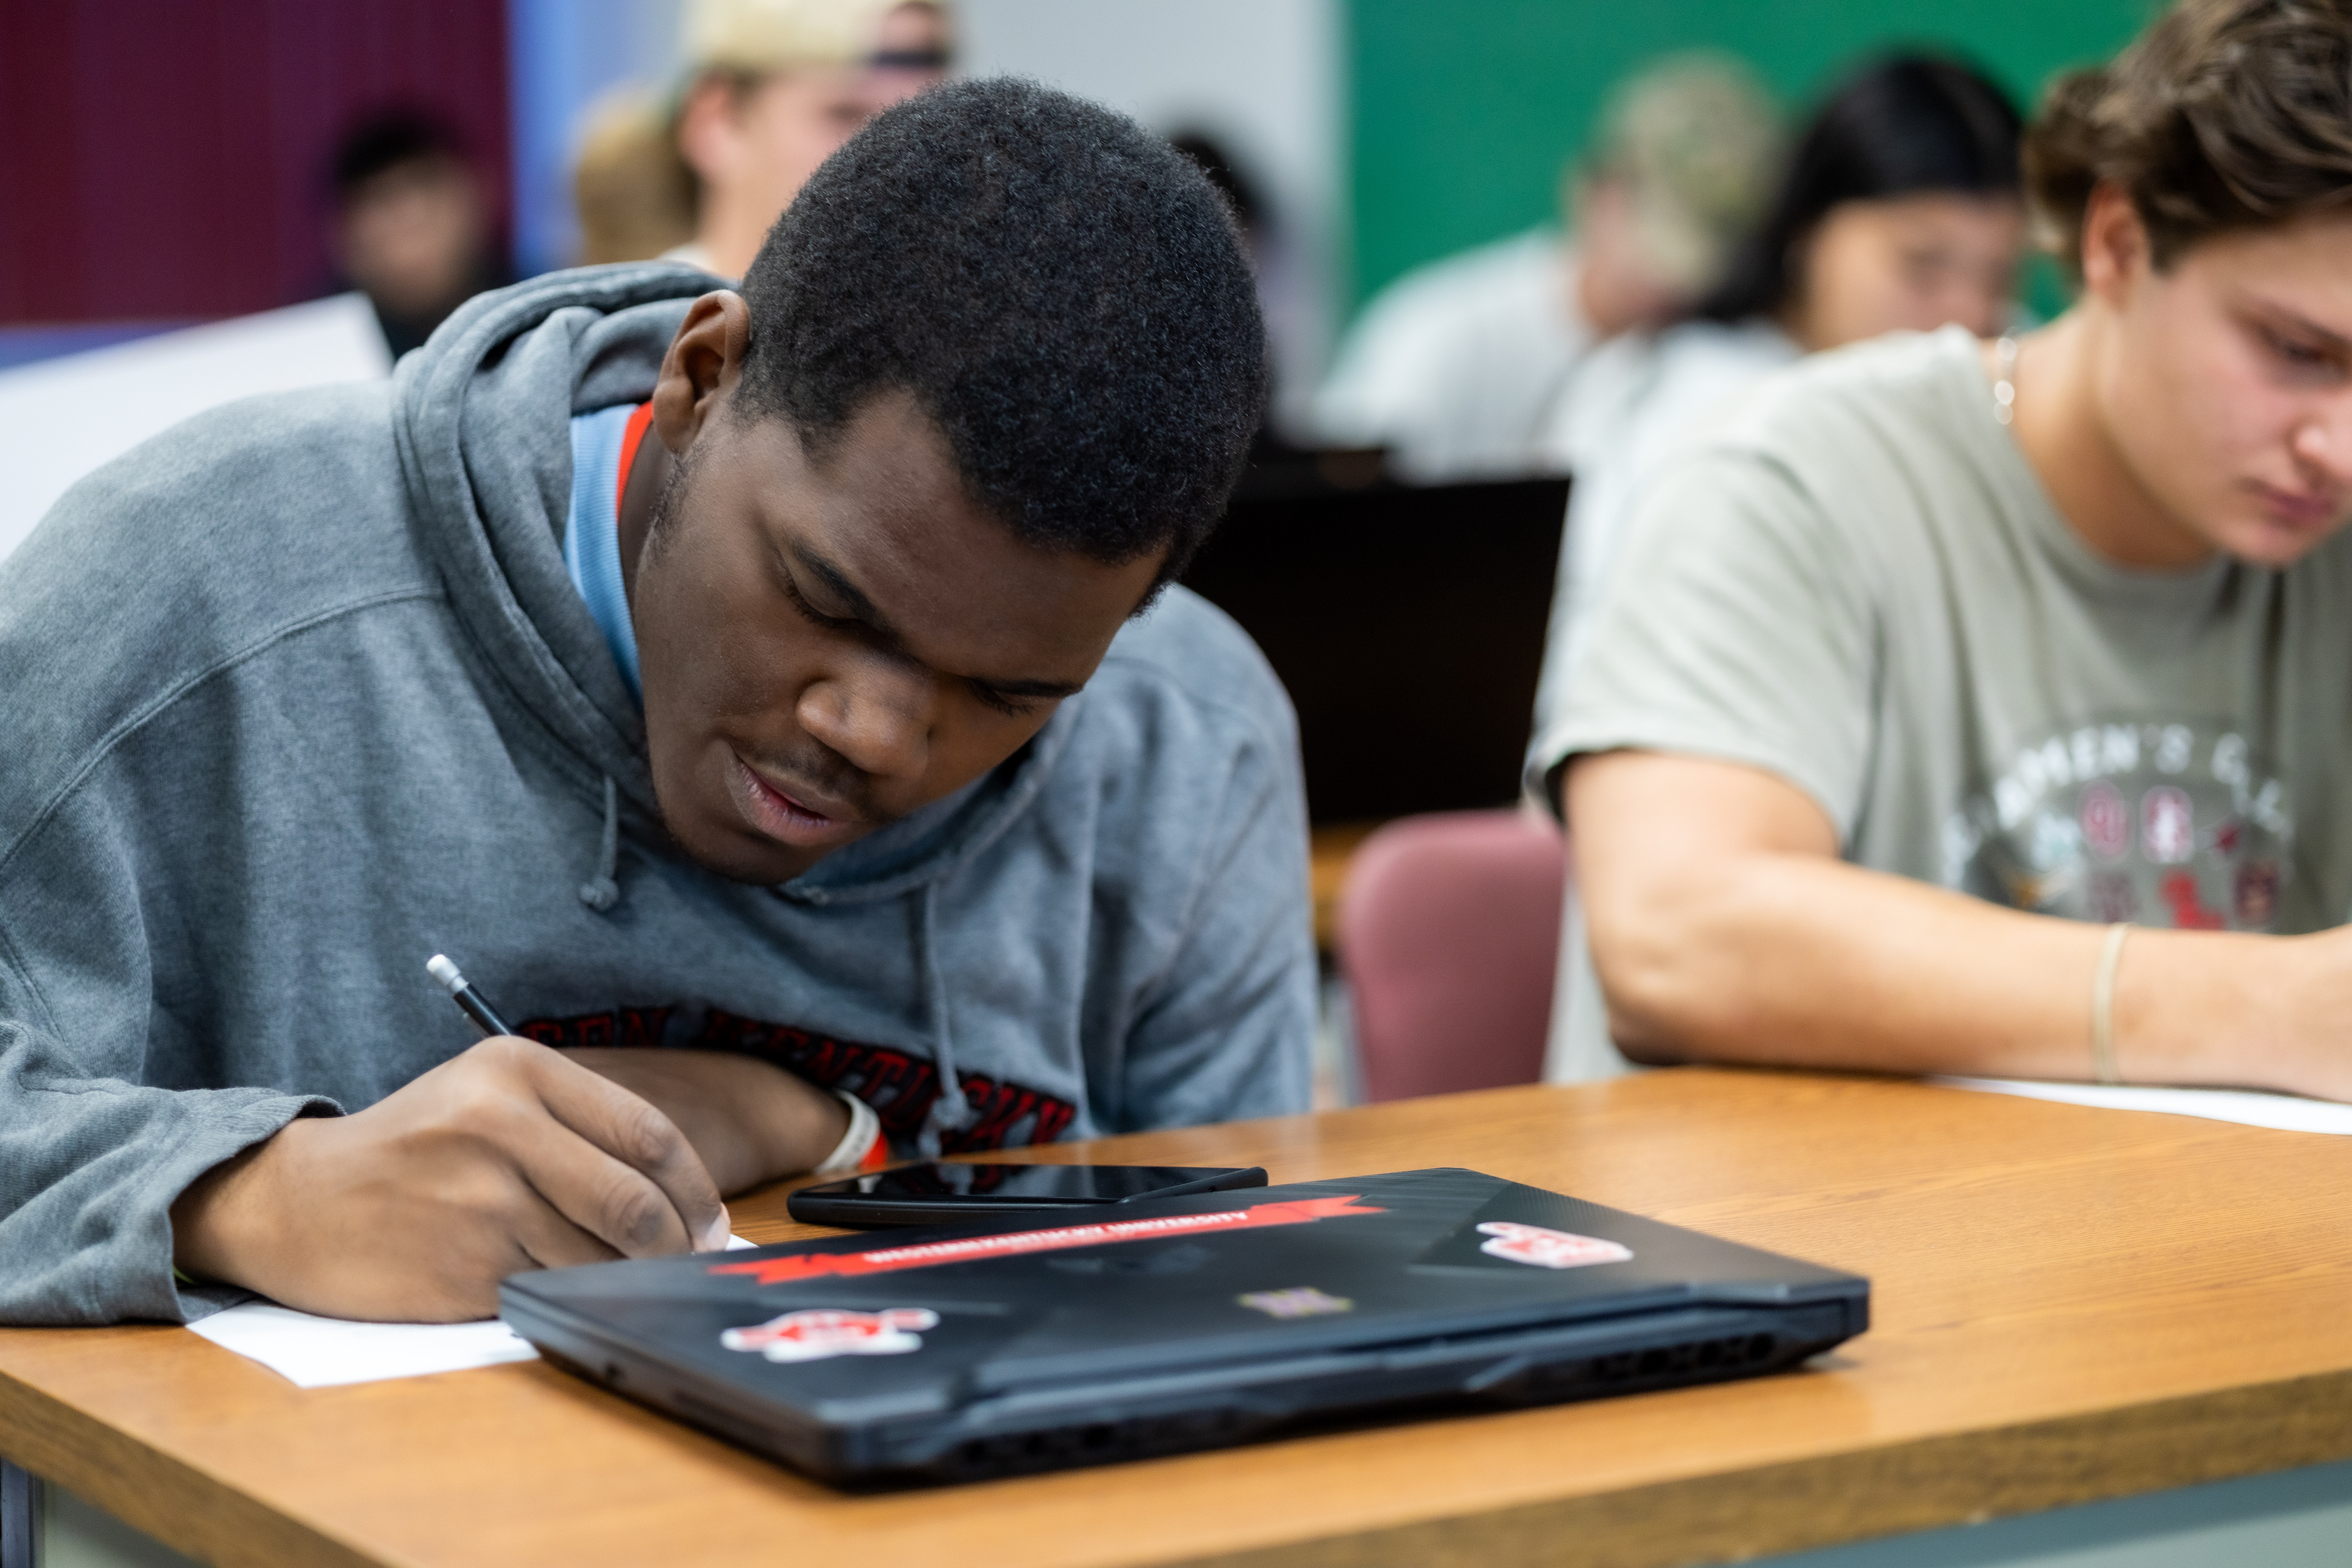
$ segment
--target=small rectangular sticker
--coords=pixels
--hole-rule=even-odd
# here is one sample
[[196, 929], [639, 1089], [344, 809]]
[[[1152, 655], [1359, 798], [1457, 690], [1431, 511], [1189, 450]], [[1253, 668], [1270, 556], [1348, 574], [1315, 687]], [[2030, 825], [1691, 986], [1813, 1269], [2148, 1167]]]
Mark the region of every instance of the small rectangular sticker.
[[1479, 1245], [1481, 1253], [1522, 1264], [1555, 1270], [1630, 1261], [1634, 1256], [1631, 1249], [1617, 1242], [1513, 1221], [1488, 1221], [1476, 1225], [1476, 1231], [1488, 1238]]
[[757, 1325], [724, 1330], [719, 1337], [724, 1349], [760, 1353], [772, 1363], [798, 1363], [849, 1354], [877, 1355], [908, 1353], [921, 1349], [920, 1331], [936, 1328], [939, 1315], [927, 1308], [889, 1308], [877, 1312], [829, 1309], [806, 1310], [788, 1312]]
[[1302, 1286], [1286, 1289], [1247, 1293], [1236, 1298], [1241, 1304], [1277, 1319], [1286, 1320], [1349, 1311], [1354, 1304], [1351, 1299], [1331, 1296], [1314, 1288]]

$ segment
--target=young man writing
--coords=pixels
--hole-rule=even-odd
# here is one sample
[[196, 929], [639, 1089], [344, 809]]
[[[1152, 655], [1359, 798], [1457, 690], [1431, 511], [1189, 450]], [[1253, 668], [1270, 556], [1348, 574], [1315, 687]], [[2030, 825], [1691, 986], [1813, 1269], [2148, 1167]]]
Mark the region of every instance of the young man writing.
[[[2262, 1087], [2352, 1099], [2342, 1020], [2352, 996], [2352, 6], [2342, 0], [2189, 0], [2108, 69], [2063, 82], [2028, 138], [2028, 184], [2082, 273], [2080, 303], [2016, 345], [1949, 331], [1857, 348], [1789, 374], [1652, 500], [1609, 597], [1561, 725], [1538, 740], [1532, 773], [1567, 795], [1608, 1031], [1630, 1057]], [[1568, 1044], [1589, 1065], [1605, 1050], [1598, 1008]]]
[[[877, 1114], [895, 1151], [973, 1149], [1303, 1108], [1312, 984], [1294, 725], [1271, 672], [1231, 624], [1170, 583], [1220, 511], [1258, 416], [1263, 332], [1229, 220], [1198, 174], [1129, 121], [1041, 89], [1002, 81], [948, 88], [881, 116], [809, 184], [736, 294], [663, 265], [561, 275], [473, 301], [383, 387], [246, 403], [191, 423], [87, 480], [0, 571], [0, 671], [12, 708], [0, 788], [0, 1322], [196, 1315], [238, 1287], [328, 1314], [427, 1320], [485, 1314], [507, 1272], [722, 1242], [720, 1193], [858, 1153], [850, 1100]], [[446, 950], [530, 1037], [480, 1043], [422, 968]]]

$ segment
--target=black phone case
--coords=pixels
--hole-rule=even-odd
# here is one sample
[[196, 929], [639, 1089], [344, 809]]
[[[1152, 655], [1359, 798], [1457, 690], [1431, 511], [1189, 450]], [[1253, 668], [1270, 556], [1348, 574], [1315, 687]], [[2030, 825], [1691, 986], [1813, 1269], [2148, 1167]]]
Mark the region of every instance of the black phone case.
[[1126, 1203], [1267, 1185], [1269, 1177], [1263, 1167], [1228, 1169], [1197, 1181], [1154, 1189], [1120, 1200], [1081, 1200], [969, 1198], [937, 1200], [923, 1198], [884, 1198], [841, 1189], [853, 1187], [856, 1178], [802, 1189], [789, 1195], [787, 1208], [790, 1217], [801, 1223], [852, 1229], [872, 1229], [923, 1225], [955, 1225], [1004, 1216], [1028, 1216], [1062, 1210], [1080, 1211], [1116, 1207]]

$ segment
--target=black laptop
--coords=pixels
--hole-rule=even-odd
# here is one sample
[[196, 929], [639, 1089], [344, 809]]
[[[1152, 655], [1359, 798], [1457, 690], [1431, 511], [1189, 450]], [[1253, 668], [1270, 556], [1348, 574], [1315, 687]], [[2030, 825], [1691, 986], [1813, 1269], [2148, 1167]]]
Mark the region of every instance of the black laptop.
[[1318, 477], [1364, 455], [1342, 453], [1254, 468], [1182, 581], [1232, 615], [1262, 649], [1291, 696], [1297, 714], [1309, 814], [1318, 825], [1381, 820], [1406, 814], [1506, 805], [1517, 796], [1547, 631], [1570, 482], [1560, 478], [1416, 488], [1380, 480], [1377, 462], [1352, 485]]
[[1138, 1202], [1106, 1218], [1046, 1217], [849, 1236], [748, 1250], [520, 1274], [501, 1286], [502, 1318], [557, 1363], [666, 1413], [836, 1483], [958, 1480], [1229, 1445], [1316, 1423], [1434, 1411], [1521, 1406], [1748, 1376], [1790, 1368], [1865, 1329], [1867, 1280], [1465, 1169], [1438, 1169]]

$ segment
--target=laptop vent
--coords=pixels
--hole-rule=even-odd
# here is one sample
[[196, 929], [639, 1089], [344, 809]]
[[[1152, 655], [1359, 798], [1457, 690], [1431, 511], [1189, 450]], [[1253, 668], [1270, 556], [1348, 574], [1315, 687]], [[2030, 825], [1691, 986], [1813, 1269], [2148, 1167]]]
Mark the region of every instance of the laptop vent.
[[1240, 1410], [1208, 1410], [1136, 1417], [993, 1436], [969, 1440], [941, 1457], [933, 1470], [948, 1479], [968, 1479], [1139, 1458], [1234, 1443], [1265, 1422], [1257, 1413]]
[[[1381, 1403], [1399, 1413], [1411, 1406], [1458, 1405], [1466, 1399], [1511, 1405], [1546, 1404], [1731, 1378], [1769, 1371], [1805, 1354], [1809, 1343], [1801, 1338], [1756, 1331], [1681, 1341], [1602, 1355], [1539, 1363], [1490, 1384], [1473, 1376], [1467, 1382]], [[969, 1438], [919, 1467], [936, 1479], [962, 1480], [1136, 1458], [1237, 1443], [1264, 1434], [1285, 1420], [1278, 1411], [1244, 1408], [1166, 1413]]]
[[1534, 1401], [1551, 1401], [1584, 1394], [1612, 1392], [1660, 1382], [1680, 1383], [1759, 1370], [1778, 1360], [1778, 1339], [1767, 1331], [1692, 1341], [1542, 1365], [1488, 1391], [1492, 1394]]

